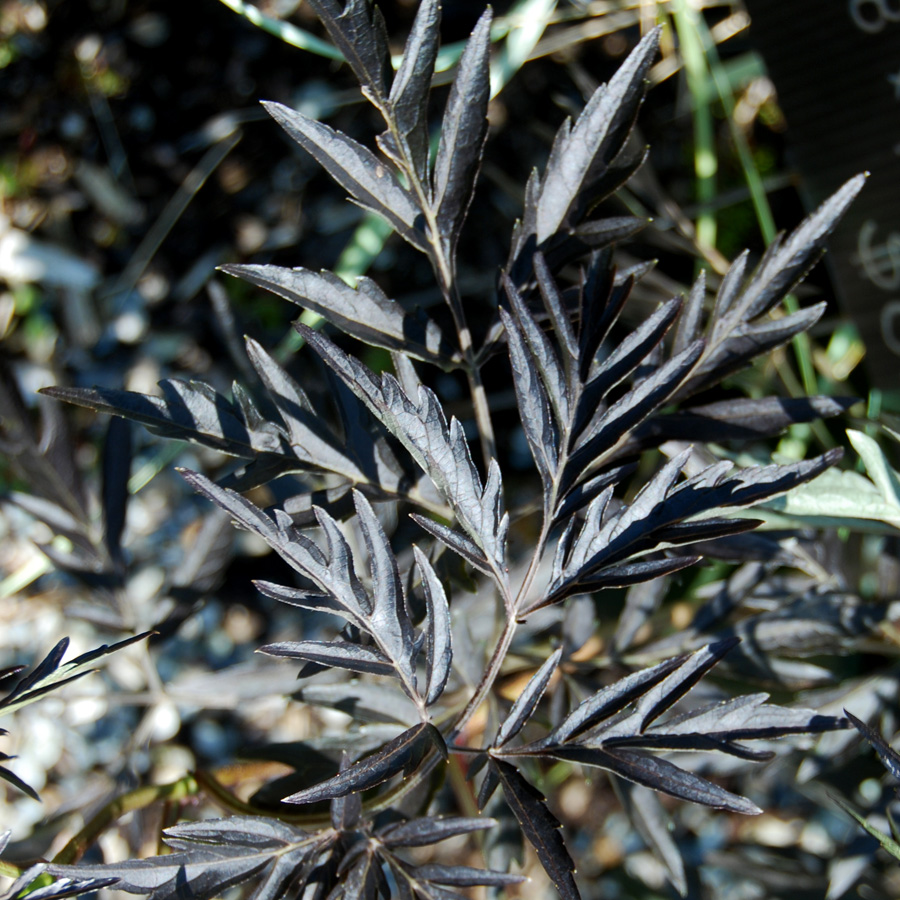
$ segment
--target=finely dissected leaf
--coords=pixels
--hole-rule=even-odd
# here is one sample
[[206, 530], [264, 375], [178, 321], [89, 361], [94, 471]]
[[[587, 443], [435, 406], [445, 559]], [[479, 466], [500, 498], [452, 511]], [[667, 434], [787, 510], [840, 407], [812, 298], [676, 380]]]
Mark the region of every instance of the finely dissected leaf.
[[673, 670], [681, 665], [685, 657], [677, 657], [664, 661], [652, 667], [635, 672], [602, 689], [578, 705], [551, 734], [548, 739], [559, 744], [574, 739], [598, 722], [608, 718], [626, 707], [635, 699], [660, 682]]
[[365, 343], [391, 350], [401, 350], [408, 355], [443, 366], [451, 365], [459, 360], [459, 354], [447, 342], [438, 325], [423, 314], [409, 314], [401, 305], [384, 294], [375, 282], [362, 276], [355, 289], [329, 271], [314, 272], [300, 267], [291, 269], [269, 265], [225, 265], [223, 271], [270, 291], [320, 315], [336, 327]]
[[[768, 311], [803, 278], [821, 253], [825, 240], [840, 220], [865, 183], [866, 175], [859, 174], [849, 180], [837, 191], [819, 206], [786, 240], [773, 242], [750, 284], [733, 306], [745, 320], [754, 318]], [[724, 330], [728, 325], [717, 322], [715, 328]]]
[[9, 714], [33, 702], [49, 692], [95, 671], [89, 667], [92, 663], [121, 649], [148, 637], [150, 633], [146, 632], [123, 640], [111, 645], [105, 645], [83, 654], [66, 663], [61, 662], [69, 643], [69, 638], [62, 639], [36, 668], [32, 673], [16, 684], [7, 696], [0, 701], [0, 716]]
[[683, 661], [679, 667], [660, 682], [654, 685], [636, 702], [634, 716], [639, 721], [638, 729], [641, 733], [664, 712], [683, 696], [738, 643], [737, 637], [709, 645], [692, 654]]
[[222, 488], [197, 473], [182, 471], [186, 480], [232, 516], [241, 525], [257, 534], [289, 564], [312, 581], [323, 595], [262, 583], [261, 588], [274, 597], [294, 605], [335, 612], [372, 637], [374, 644], [308, 641], [271, 644], [263, 648], [264, 652], [357, 671], [396, 675], [406, 693], [418, 703], [415, 667], [416, 648], [397, 565], [383, 530], [367, 500], [360, 493], [354, 493], [357, 515], [372, 565], [372, 594], [367, 591], [356, 574], [349, 545], [332, 517], [322, 509], [313, 510], [324, 535], [324, 549], [295, 528], [289, 515], [277, 509], [273, 518], [233, 491]]
[[755, 804], [648, 752], [663, 750], [721, 751], [748, 760], [771, 759], [771, 752], [753, 750], [741, 744], [741, 740], [770, 739], [786, 735], [826, 731], [847, 727], [843, 719], [821, 715], [807, 709], [789, 709], [765, 704], [765, 693], [738, 698], [661, 720], [662, 715], [673, 707], [739, 640], [730, 638], [630, 675], [586, 699], [544, 738], [521, 747], [495, 749], [490, 752], [508, 758], [519, 756], [546, 756], [609, 770], [631, 782], [686, 800], [747, 814], [761, 812]]
[[[66, 898], [94, 892], [117, 883], [118, 879], [113, 877], [101, 878], [60, 878], [52, 883], [36, 887], [30, 887], [45, 872], [46, 864], [37, 864], [26, 869], [5, 891], [0, 892], [0, 900], [22, 900], [27, 897], [37, 900], [62, 900]], [[5, 835], [8, 839], [9, 832]]]
[[689, 292], [676, 328], [673, 343], [673, 353], [679, 353], [700, 337], [700, 330], [702, 322], [706, 292], [706, 269], [701, 269]]
[[817, 261], [823, 249], [825, 241], [865, 183], [865, 175], [858, 175], [848, 181], [815, 211], [786, 239], [779, 237], [771, 244], [755, 272], [743, 283], [747, 255], [738, 257], [721, 284], [709, 330], [707, 348], [692, 377], [676, 395], [680, 399], [719, 382], [725, 376], [745, 366], [751, 359], [780, 345], [812, 326], [825, 311], [822, 303], [776, 320], [761, 318], [787, 295]]
[[117, 888], [132, 893], [152, 895], [153, 900], [176, 900], [187, 895], [200, 900], [215, 897], [230, 887], [253, 878], [261, 879], [252, 895], [252, 900], [278, 900], [294, 885], [304, 885], [310, 864], [331, 838], [313, 835], [270, 818], [235, 816], [227, 819], [209, 820], [176, 826], [164, 832], [165, 840], [176, 852], [163, 856], [106, 865], [78, 866], [49, 865], [46, 870], [54, 875], [68, 877], [110, 877], [118, 879]]
[[424, 184], [428, 183], [429, 159], [427, 121], [427, 104], [439, 41], [440, 9], [439, 0], [423, 0], [419, 7], [404, 50], [403, 58], [392, 83], [389, 97], [392, 115], [401, 138], [406, 144], [408, 155], [413, 164], [418, 178]]
[[383, 783], [401, 772], [408, 775], [417, 768], [431, 747], [435, 747], [441, 752], [446, 752], [443, 739], [435, 727], [429, 723], [420, 723], [404, 732], [375, 752], [351, 765], [337, 775], [315, 786], [284, 798], [284, 802], [301, 804], [344, 796], [371, 788]]
[[[729, 464], [719, 463], [676, 485], [676, 479], [691, 453], [688, 449], [669, 461], [639, 493], [631, 505], [611, 511], [611, 487], [607, 489], [589, 503], [584, 523], [577, 535], [570, 528], [560, 540], [553, 578], [544, 596], [532, 602], [526, 613], [576, 592], [581, 584], [602, 584], [604, 572], [628, 558], [671, 545], [683, 545], [728, 532], [727, 519], [686, 521], [723, 508], [748, 506], [768, 496], [773, 497], [817, 476], [841, 457], [841, 451], [832, 451], [812, 460], [786, 465], [743, 469], [731, 478], [726, 477]], [[625, 571], [631, 584], [638, 580], [639, 568]], [[650, 577], [654, 574], [654, 565], [645, 570]], [[612, 577], [614, 582], [621, 574], [614, 571]]]
[[347, 900], [374, 900], [378, 897], [388, 896], [386, 880], [382, 868], [382, 862], [377, 852], [372, 849], [368, 848], [360, 854], [355, 863], [348, 871], [344, 871], [341, 883], [342, 889], [341, 897]]
[[[646, 431], [652, 435], [654, 442], [673, 439], [711, 442], [749, 439], [777, 435], [793, 424], [810, 422], [818, 419], [842, 414], [858, 401], [854, 398], [838, 398], [818, 396], [805, 398], [739, 398], [692, 407], [669, 414], [656, 416], [646, 423]], [[635, 439], [640, 440], [644, 429], [639, 427]]]
[[442, 694], [451, 670], [452, 656], [452, 634], [449, 607], [446, 595], [438, 578], [427, 558], [418, 547], [414, 546], [415, 561], [421, 575], [425, 594], [427, 614], [427, 626], [425, 631], [426, 679], [425, 701], [427, 706], [433, 704]]
[[490, 565], [479, 547], [472, 541], [464, 535], [446, 526], [417, 514], [411, 514], [411, 518], [425, 530], [433, 536], [452, 549], [479, 570], [487, 574], [491, 573]]
[[382, 527], [369, 503], [362, 494], [355, 492], [354, 497], [358, 520], [368, 552], [371, 567], [373, 608], [367, 623], [368, 629], [388, 657], [393, 660], [404, 684], [415, 690], [416, 680], [414, 657], [415, 653], [412, 627], [406, 608], [405, 599], [397, 563]]
[[489, 8], [480, 18], [467, 43], [461, 58], [444, 114], [434, 171], [433, 202], [440, 240], [454, 248], [471, 199], [487, 132], [487, 109], [490, 92], [489, 58], [491, 13]]
[[597, 90], [573, 126], [564, 125], [558, 133], [543, 177], [537, 206], [536, 229], [538, 243], [545, 241], [567, 226], [574, 225], [583, 214], [584, 191], [603, 175], [606, 168], [621, 148], [634, 120], [644, 92], [644, 80], [657, 51], [660, 30], [655, 29], [644, 38], [609, 82]]
[[506, 540], [509, 518], [502, 508], [500, 471], [495, 461], [491, 461], [484, 486], [474, 464], [461, 424], [453, 417], [448, 424], [436, 395], [424, 386], [420, 388], [416, 404], [408, 397], [393, 376], [383, 373], [379, 379], [363, 364], [347, 354], [318, 332], [298, 324], [298, 330], [316, 351], [393, 435], [397, 437], [447, 500], [468, 536], [485, 556], [496, 579], [504, 586], [508, 580], [506, 569]]
[[580, 900], [580, 894], [574, 879], [574, 864], [563, 841], [560, 831], [560, 823], [546, 807], [543, 796], [511, 765], [501, 760], [492, 760], [488, 764], [499, 780], [507, 803], [511, 808], [525, 835], [534, 848], [538, 858], [563, 900]]
[[614, 449], [628, 432], [632, 428], [669, 400], [688, 376], [702, 354], [703, 344], [699, 341], [666, 362], [650, 376], [608, 408], [597, 407], [597, 413], [579, 437], [577, 447], [571, 456], [564, 474], [564, 487], [569, 487], [591, 470], [601, 456]]
[[384, 109], [384, 99], [387, 95], [386, 85], [390, 68], [390, 53], [386, 27], [380, 9], [369, 0], [348, 0], [343, 10], [338, 0], [310, 0], [310, 5], [327, 30], [332, 40], [350, 66], [359, 81], [364, 94], [375, 104]]
[[129, 391], [102, 388], [86, 389], [53, 387], [42, 390], [49, 396], [87, 408], [139, 422], [155, 433], [167, 437], [196, 442], [231, 455], [252, 459], [261, 454], [282, 452], [281, 438], [274, 424], [258, 431], [248, 426], [240, 412], [226, 399], [202, 383], [166, 380], [159, 383], [164, 397], [151, 396]]
[[519, 733], [531, 716], [544, 693], [552, 676], [556, 670], [562, 655], [561, 646], [550, 656], [531, 678], [517, 699], [506, 718], [500, 726], [493, 744], [494, 748], [501, 748]]
[[900, 780], [900, 756], [879, 733], [845, 709], [844, 711], [851, 723], [876, 751], [884, 766], [896, 780]]
[[427, 252], [427, 243], [424, 235], [416, 224], [421, 212], [410, 192], [400, 184], [387, 162], [379, 159], [364, 146], [326, 125], [278, 103], [264, 102], [264, 106], [289, 135], [317, 160], [336, 182], [344, 188], [356, 202], [386, 219], [398, 234], [420, 250]]

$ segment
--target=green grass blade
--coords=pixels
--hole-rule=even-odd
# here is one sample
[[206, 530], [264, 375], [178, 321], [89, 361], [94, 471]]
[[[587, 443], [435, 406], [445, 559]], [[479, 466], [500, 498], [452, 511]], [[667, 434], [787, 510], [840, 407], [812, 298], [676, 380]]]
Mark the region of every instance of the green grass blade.
[[502, 47], [491, 64], [491, 98], [495, 97], [527, 61], [542, 37], [556, 9], [556, 0], [519, 0], [504, 19], [511, 26]]
[[227, 7], [243, 17], [249, 22], [294, 47], [334, 60], [343, 60], [343, 56], [334, 46], [287, 22], [276, 19], [263, 13], [255, 6], [242, 0], [219, 0]]
[[696, 182], [696, 197], [700, 208], [696, 224], [696, 237], [701, 249], [715, 249], [717, 233], [716, 217], [712, 205], [716, 195], [716, 178], [718, 166], [712, 110], [713, 86], [701, 37], [701, 29], [706, 27], [698, 11], [686, 0], [676, 0], [673, 7], [673, 16], [677, 32], [689, 90], [692, 100], [692, 112], [694, 128], [694, 166]]
[[859, 825], [880, 843], [882, 847], [896, 859], [900, 861], [900, 844], [888, 835], [868, 823], [865, 818], [858, 813], [848, 804], [836, 797], [832, 796], [832, 798], [842, 810], [852, 817]]

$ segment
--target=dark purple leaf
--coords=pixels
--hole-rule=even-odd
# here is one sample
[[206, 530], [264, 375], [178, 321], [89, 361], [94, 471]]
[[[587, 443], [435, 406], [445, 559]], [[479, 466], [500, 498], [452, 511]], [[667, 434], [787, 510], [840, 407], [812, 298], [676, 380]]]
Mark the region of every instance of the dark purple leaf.
[[501, 760], [491, 760], [490, 766], [499, 779], [507, 803], [511, 808], [525, 835], [534, 848], [538, 858], [563, 900], [580, 900], [580, 895], [574, 877], [574, 864], [562, 839], [559, 822], [546, 806], [544, 798], [518, 771], [515, 767]]
[[532, 715], [559, 663], [562, 653], [561, 646], [551, 655], [529, 680], [500, 727], [493, 743], [494, 748], [501, 748], [518, 734]]
[[391, 112], [401, 139], [405, 141], [408, 157], [412, 162], [417, 176], [424, 185], [428, 182], [429, 155], [427, 121], [427, 104], [438, 46], [441, 9], [438, 0], [424, 0], [419, 6], [404, 50], [403, 58], [391, 85], [390, 96]]
[[449, 607], [446, 595], [438, 578], [427, 558], [418, 547], [414, 546], [415, 561], [421, 575], [426, 600], [427, 622], [425, 633], [426, 677], [426, 687], [424, 697], [426, 705], [431, 705], [441, 696], [450, 674], [452, 659], [452, 634]]
[[347, 669], [356, 672], [383, 675], [395, 675], [394, 663], [383, 653], [375, 647], [343, 641], [324, 642], [314, 641], [301, 641], [299, 642], [280, 642], [261, 646], [258, 651], [271, 656], [302, 660], [328, 666]]
[[433, 204], [439, 234], [434, 236], [454, 247], [471, 201], [487, 131], [487, 108], [490, 90], [489, 60], [491, 13], [489, 9], [483, 13], [471, 35], [462, 54], [444, 114], [434, 171]]
[[675, 797], [715, 808], [751, 815], [761, 814], [762, 810], [746, 798], [734, 794], [697, 775], [683, 770], [667, 760], [624, 749], [609, 750], [572, 745], [553, 749], [552, 755], [560, 759], [606, 769], [630, 781]]
[[449, 866], [436, 864], [417, 866], [412, 872], [417, 878], [437, 884], [464, 887], [482, 885], [501, 886], [521, 883], [527, 879], [521, 876], [507, 874], [460, 865]]
[[860, 719], [845, 709], [844, 712], [852, 724], [876, 751], [884, 766], [896, 780], [900, 780], [900, 756], [880, 734]]
[[300, 267], [291, 269], [270, 265], [224, 265], [222, 271], [270, 291], [304, 308], [319, 314], [337, 328], [365, 343], [390, 350], [400, 350], [409, 355], [438, 365], [449, 366], [459, 361], [459, 354], [448, 344], [438, 325], [423, 314], [415, 315], [408, 313], [397, 301], [390, 299], [370, 278], [360, 278], [355, 289], [329, 271], [316, 272]]
[[48, 866], [47, 871], [53, 875], [74, 878], [118, 878], [117, 889], [139, 894], [152, 894], [154, 900], [177, 900], [186, 896], [201, 900], [210, 900], [230, 887], [253, 878], [261, 879], [252, 895], [252, 900], [279, 900], [293, 885], [305, 883], [305, 866], [318, 852], [328, 839], [306, 833], [271, 818], [235, 816], [227, 819], [209, 820], [181, 825], [168, 829], [164, 834], [166, 841], [176, 852], [167, 855], [106, 865]]
[[369, 0], [348, 0], [342, 10], [339, 0], [310, 0], [311, 6], [358, 79], [364, 94], [374, 103], [382, 107], [387, 93], [386, 87], [391, 64], [387, 31], [380, 9]]
[[289, 135], [322, 165], [333, 179], [345, 189], [357, 203], [385, 218], [400, 235], [418, 249], [427, 252], [427, 241], [417, 225], [420, 210], [410, 192], [401, 185], [388, 163], [380, 159], [365, 147], [342, 133], [281, 104], [272, 102], [263, 102], [264, 107]]
[[596, 91], [572, 127], [566, 123], [557, 135], [542, 181], [536, 216], [536, 234], [539, 245], [568, 225], [574, 225], [584, 212], [579, 204], [584, 202], [582, 191], [601, 177], [606, 167], [618, 153], [630, 129], [643, 96], [646, 75], [657, 52], [660, 31], [656, 28], [646, 36], [608, 83]]
[[429, 723], [421, 723], [404, 732], [375, 752], [353, 764], [332, 778], [315, 786], [284, 798], [284, 802], [301, 804], [339, 797], [369, 789], [383, 783], [399, 773], [410, 774], [419, 766], [431, 747], [435, 747], [440, 753], [446, 753], [443, 739], [435, 727]]
[[456, 817], [428, 817], [414, 819], [386, 826], [378, 831], [378, 840], [388, 847], [415, 847], [431, 845], [455, 836], [493, 827], [497, 821], [487, 817], [470, 818]]

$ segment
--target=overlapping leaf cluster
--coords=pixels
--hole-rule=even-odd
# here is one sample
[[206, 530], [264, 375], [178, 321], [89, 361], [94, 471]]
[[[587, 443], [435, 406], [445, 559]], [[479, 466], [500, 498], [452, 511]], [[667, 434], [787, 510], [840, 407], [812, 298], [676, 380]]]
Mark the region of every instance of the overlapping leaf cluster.
[[[737, 638], [708, 642], [602, 685], [552, 719], [543, 699], [561, 666], [563, 647], [547, 657], [509, 710], [493, 692], [522, 621], [575, 595], [640, 584], [691, 565], [757, 524], [726, 512], [760, 503], [815, 477], [839, 458], [837, 452], [799, 463], [735, 469], [730, 461], [695, 463], [691, 447], [674, 451], [627, 503], [623, 499], [642, 452], [688, 436], [698, 443], [774, 434], [790, 424], [839, 413], [847, 404], [823, 398], [694, 403], [693, 397], [815, 323], [823, 305], [778, 318], [768, 316], [816, 260], [829, 233], [863, 183], [854, 178], [786, 239], [776, 241], [751, 275], [743, 254], [723, 279], [709, 314], [703, 275], [685, 299], [670, 299], [629, 332], [619, 320], [635, 282], [646, 269], [617, 273], [611, 247], [642, 223], [600, 215], [600, 203], [635, 171], [645, 155], [628, 141], [660, 35], [651, 31], [575, 120], [560, 127], [543, 172], [531, 175], [499, 287], [495, 321], [479, 342], [469, 327], [456, 259], [487, 133], [490, 13], [483, 14], [467, 44], [445, 106], [434, 163], [429, 156], [429, 99], [441, 14], [436, 0], [421, 2], [399, 69], [392, 79], [385, 23], [368, 0], [310, 2], [386, 124], [376, 153], [348, 136], [281, 104], [265, 104], [272, 117], [362, 206], [378, 214], [431, 264], [455, 334], [421, 312], [406, 310], [367, 278], [351, 288], [330, 273], [263, 265], [227, 266], [225, 270], [317, 314], [346, 336], [391, 352], [395, 372], [375, 372], [331, 337], [298, 325], [307, 343], [326, 365], [339, 422], [330, 425], [287, 369], [251, 340], [247, 352], [259, 381], [228, 399], [202, 384], [164, 381], [162, 398], [104, 389], [52, 389], [52, 396], [141, 422], [162, 435], [193, 440], [250, 463], [218, 482], [188, 471], [188, 481], [279, 554], [297, 573], [296, 585], [257, 584], [271, 598], [342, 621], [336, 638], [269, 643], [262, 652], [302, 661], [304, 677], [328, 669], [394, 680], [408, 708], [395, 721], [406, 729], [344, 764], [333, 775], [278, 798], [289, 804], [331, 803], [331, 824], [302, 829], [276, 819], [250, 816], [180, 825], [165, 833], [173, 854], [84, 871], [119, 878], [119, 888], [156, 897], [208, 898], [241, 881], [258, 879], [253, 897], [448, 898], [461, 886], [513, 884], [519, 877], [465, 866], [415, 865], [395, 851], [487, 829], [491, 819], [431, 818], [428, 798], [449, 752], [475, 756], [481, 808], [498, 789], [556, 888], [567, 900], [580, 896], [572, 861], [552, 813], [531, 780], [544, 759], [610, 771], [640, 831], [649, 835], [679, 889], [685, 878], [677, 848], [633, 791], [646, 789], [748, 815], [761, 811], [753, 802], [658, 754], [670, 751], [715, 751], [753, 762], [771, 756], [743, 742], [846, 727], [845, 719], [767, 704], [763, 693], [694, 708], [681, 704], [692, 687], [736, 645]], [[505, 342], [520, 419], [541, 483], [533, 498], [511, 509], [534, 510], [541, 522], [524, 558], [510, 548], [510, 517], [481, 368]], [[453, 601], [437, 572], [445, 547], [481, 574], [501, 624], [474, 684], [454, 658]], [[483, 453], [473, 453], [462, 421], [446, 414], [422, 366], [463, 371]], [[239, 492], [291, 472], [303, 473], [307, 489], [284, 509], [263, 511]], [[377, 504], [390, 501], [411, 512], [429, 545], [395, 552]], [[476, 748], [463, 745], [475, 715], [487, 701], [499, 723]], [[544, 736], [518, 744], [519, 733], [538, 722]], [[563, 268], [576, 264], [581, 272], [574, 287], [565, 287]], [[327, 685], [332, 698], [355, 689], [341, 681]]]

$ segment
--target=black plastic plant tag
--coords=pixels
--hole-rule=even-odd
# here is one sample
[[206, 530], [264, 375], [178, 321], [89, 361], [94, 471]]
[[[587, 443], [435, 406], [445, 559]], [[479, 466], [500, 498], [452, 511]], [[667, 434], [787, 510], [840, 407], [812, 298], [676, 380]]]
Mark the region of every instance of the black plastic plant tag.
[[855, 323], [866, 345], [869, 374], [876, 386], [886, 390], [900, 390], [896, 373], [900, 349], [900, 6], [892, 0], [841, 0], [824, 6], [815, 0], [785, 3], [780, 0], [747, 0], [752, 19], [751, 38], [763, 54], [788, 123], [788, 143], [810, 208], [818, 204], [851, 175], [864, 170], [871, 173], [870, 181], [830, 239], [828, 261], [843, 310]]

